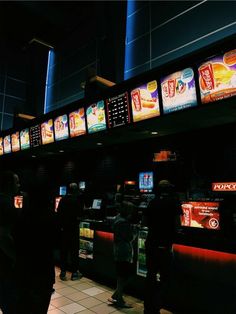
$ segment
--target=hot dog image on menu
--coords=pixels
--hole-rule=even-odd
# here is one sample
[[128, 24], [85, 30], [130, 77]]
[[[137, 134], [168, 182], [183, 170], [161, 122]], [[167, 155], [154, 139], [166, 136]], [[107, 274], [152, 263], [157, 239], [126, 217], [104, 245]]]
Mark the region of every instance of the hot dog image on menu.
[[131, 91], [131, 92], [133, 119], [134, 122], [154, 117], [160, 115], [159, 101], [158, 96], [158, 90], [157, 81], [155, 80], [143, 85], [142, 85]]
[[226, 54], [221, 56], [217, 56], [204, 63], [200, 65], [198, 69], [200, 90], [202, 103], [207, 103], [212, 102], [226, 98], [236, 95], [236, 49], [224, 53]]
[[164, 113], [168, 113], [180, 110], [197, 105], [197, 99], [195, 86], [194, 73], [192, 68], [187, 68], [169, 75], [161, 79], [161, 89], [162, 93], [163, 109]]
[[42, 144], [46, 144], [54, 142], [53, 125], [53, 121], [54, 120], [50, 119], [49, 120], [41, 124], [41, 130], [42, 140]]

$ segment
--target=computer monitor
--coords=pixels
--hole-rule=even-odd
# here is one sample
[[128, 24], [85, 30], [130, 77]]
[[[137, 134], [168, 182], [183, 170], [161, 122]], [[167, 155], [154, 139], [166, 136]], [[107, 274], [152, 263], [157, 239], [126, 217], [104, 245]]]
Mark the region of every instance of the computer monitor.
[[86, 186], [86, 185], [85, 181], [80, 181], [79, 184], [79, 189], [81, 190], [85, 190]]
[[59, 191], [59, 195], [62, 196], [67, 194], [67, 187], [65, 186], [60, 186]]
[[94, 199], [92, 205], [92, 209], [101, 209], [102, 201], [102, 199]]

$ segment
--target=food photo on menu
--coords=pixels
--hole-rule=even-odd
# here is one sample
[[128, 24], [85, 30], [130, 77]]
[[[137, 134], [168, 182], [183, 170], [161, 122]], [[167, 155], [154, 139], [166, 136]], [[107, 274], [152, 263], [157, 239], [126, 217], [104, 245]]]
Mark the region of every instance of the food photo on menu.
[[73, 137], [79, 136], [85, 134], [86, 132], [85, 117], [85, 113], [84, 108], [81, 108], [77, 110], [70, 113], [69, 116], [69, 120], [70, 136]]
[[12, 148], [12, 152], [16, 152], [20, 150], [20, 143], [19, 132], [16, 132], [12, 134], [11, 137]]
[[0, 137], [0, 155], [3, 155], [4, 151], [3, 150], [3, 139], [4, 138]]
[[236, 49], [224, 53], [224, 55], [214, 57], [200, 65], [198, 69], [200, 90], [201, 94], [201, 99], [202, 103], [207, 103], [215, 101], [234, 96], [236, 95]]
[[133, 116], [133, 120], [134, 122], [154, 117], [160, 115], [159, 101], [158, 96], [158, 90], [157, 81], [155, 80], [150, 82], [149, 82], [138, 87], [131, 91], [132, 108]]
[[41, 124], [41, 132], [42, 140], [42, 144], [46, 144], [54, 142], [53, 125], [53, 121], [54, 120], [50, 119], [49, 120]]
[[187, 68], [183, 70], [176, 72], [165, 77], [161, 79], [161, 87], [163, 107], [163, 112], [168, 113], [176, 111], [195, 106], [197, 105], [197, 100], [195, 84], [194, 75], [192, 68]]
[[54, 121], [55, 138], [56, 140], [60, 140], [67, 139], [69, 137], [68, 120], [67, 116], [65, 113], [64, 115], [58, 116]]
[[87, 123], [88, 127], [88, 133], [93, 133], [99, 131], [105, 130], [106, 128], [105, 109], [104, 101], [103, 100], [89, 106], [86, 110]]
[[24, 149], [26, 149], [30, 147], [30, 144], [29, 129], [27, 128], [21, 131], [20, 132], [20, 143], [22, 151]]
[[11, 137], [12, 136], [8, 135], [6, 136], [5, 136], [3, 141], [4, 149], [4, 153], [10, 153], [11, 151]]

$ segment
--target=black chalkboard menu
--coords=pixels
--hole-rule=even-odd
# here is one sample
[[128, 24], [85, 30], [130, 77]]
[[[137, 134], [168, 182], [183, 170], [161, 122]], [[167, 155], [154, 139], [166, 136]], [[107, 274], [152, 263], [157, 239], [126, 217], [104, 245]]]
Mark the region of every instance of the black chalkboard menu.
[[129, 106], [128, 93], [126, 92], [111, 98], [106, 99], [106, 106], [107, 112], [108, 124], [109, 128], [112, 128], [130, 123], [130, 111]]
[[38, 125], [30, 127], [30, 143], [31, 147], [36, 147], [41, 145], [41, 138], [40, 129], [40, 125]]

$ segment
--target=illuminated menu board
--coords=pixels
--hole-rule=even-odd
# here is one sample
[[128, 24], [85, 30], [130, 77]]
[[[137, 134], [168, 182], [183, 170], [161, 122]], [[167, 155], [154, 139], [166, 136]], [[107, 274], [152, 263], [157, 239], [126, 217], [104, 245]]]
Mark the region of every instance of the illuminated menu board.
[[77, 110], [70, 113], [69, 116], [69, 123], [70, 133], [70, 137], [74, 137], [82, 135], [86, 133], [85, 116], [84, 108], [81, 108]]
[[53, 143], [54, 141], [53, 124], [53, 119], [50, 119], [41, 124], [41, 134], [42, 142], [43, 146], [45, 144]]
[[183, 202], [181, 206], [182, 208], [183, 214], [181, 217], [181, 225], [183, 226], [199, 228], [208, 229], [212, 229], [219, 230], [220, 228], [220, 219], [219, 206], [219, 202], [204, 202], [198, 201], [194, 202], [188, 201], [190, 202]]
[[27, 149], [30, 148], [30, 143], [29, 128], [25, 128], [27, 129], [22, 129], [24, 130], [20, 131], [20, 142], [21, 150]]
[[128, 93], [126, 92], [112, 98], [108, 98], [106, 101], [108, 120], [108, 124], [109, 128], [111, 128], [123, 125], [130, 123], [130, 113], [129, 108]]
[[155, 80], [150, 82], [149, 82], [138, 87], [131, 91], [132, 109], [133, 116], [133, 120], [134, 122], [154, 117], [160, 115], [159, 101], [158, 96], [158, 90], [157, 81]]
[[11, 142], [12, 148], [12, 152], [16, 152], [20, 150], [20, 142], [19, 133], [18, 131], [14, 133], [11, 136]]
[[236, 48], [220, 56], [217, 56], [201, 64], [198, 69], [201, 98], [202, 103], [207, 103], [231, 97], [236, 95]]
[[192, 68], [186, 68], [186, 69], [174, 73], [161, 79], [161, 86], [163, 106], [163, 112], [168, 113], [184, 109], [190, 107], [196, 106], [197, 104], [196, 90], [195, 85], [194, 74]]
[[30, 143], [31, 147], [36, 147], [41, 145], [41, 138], [40, 125], [35, 125], [37, 126], [30, 127]]
[[68, 122], [68, 118], [66, 114], [59, 116], [58, 117], [54, 119], [54, 123], [55, 137], [56, 140], [60, 140], [67, 139], [69, 136]]
[[3, 153], [3, 139], [4, 138], [0, 137], [0, 155], [3, 155], [4, 151]]
[[86, 114], [88, 130], [88, 133], [92, 133], [104, 130], [106, 129], [105, 109], [104, 102], [102, 99], [101, 101], [100, 101], [89, 106], [86, 110]]
[[11, 137], [12, 136], [8, 135], [4, 137], [3, 142], [4, 154], [11, 153]]

